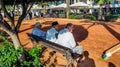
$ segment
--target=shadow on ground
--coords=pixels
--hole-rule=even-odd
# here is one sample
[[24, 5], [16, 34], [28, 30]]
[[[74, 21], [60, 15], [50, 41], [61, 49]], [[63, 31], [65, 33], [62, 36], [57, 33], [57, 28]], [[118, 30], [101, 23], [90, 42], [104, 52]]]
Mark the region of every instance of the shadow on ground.
[[114, 30], [108, 25], [106, 24], [102, 24], [114, 37], [120, 41], [120, 34]]
[[108, 65], [108, 67], [117, 67], [111, 62], [109, 62]]
[[29, 30], [34, 28], [34, 25], [31, 25], [30, 27], [19, 31], [19, 33]]
[[[88, 35], [88, 31], [83, 26], [80, 25], [74, 25], [74, 31], [73, 32], [74, 37], [77, 42], [80, 42], [85, 39], [87, 38]], [[49, 67], [56, 67], [57, 62], [56, 61], [58, 60], [56, 58], [58, 57], [56, 56], [56, 58], [54, 58], [54, 54], [56, 53], [52, 52], [52, 55], [51, 52], [49, 53], [49, 58], [47, 60], [44, 60], [44, 62], [43, 63], [44, 65], [49, 65]], [[51, 26], [46, 26], [46, 27], [43, 27], [43, 30], [46, 31], [51, 28]], [[65, 28], [65, 25], [59, 25], [59, 30], [58, 31], [59, 31]], [[54, 62], [52, 63], [50, 62], [51, 59], [54, 58]], [[59, 65], [59, 66], [64, 66], [64, 65]], [[74, 67], [74, 65], [72, 65]], [[49, 64], [50, 64], [50, 65]]]
[[83, 57], [85, 58], [77, 63], [77, 67], [96, 67], [95, 64], [94, 60], [93, 59], [89, 57], [89, 55], [88, 51], [84, 51]]
[[[83, 26], [79, 25], [74, 25], [74, 27], [73, 34], [76, 42], [81, 42], [83, 40], [87, 38], [88, 34], [88, 32]], [[59, 25], [59, 30], [57, 31], [59, 31], [65, 28], [65, 25]], [[44, 31], [48, 31], [46, 30], [50, 29], [51, 26], [47, 26], [43, 28]]]

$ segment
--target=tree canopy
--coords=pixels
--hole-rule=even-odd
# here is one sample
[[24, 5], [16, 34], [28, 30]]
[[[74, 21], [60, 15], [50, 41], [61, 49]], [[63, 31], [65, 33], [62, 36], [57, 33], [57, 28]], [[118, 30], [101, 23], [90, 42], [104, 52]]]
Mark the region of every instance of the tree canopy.
[[[21, 25], [23, 20], [32, 7], [34, 3], [38, 3], [41, 2], [42, 3], [52, 1], [60, 1], [58, 0], [0, 0], [0, 4], [1, 8], [0, 9], [2, 9], [2, 11], [3, 11], [5, 16], [7, 17], [5, 18], [8, 18], [10, 22], [8, 25], [8, 23], [4, 18], [0, 17], [0, 27], [2, 27], [2, 29], [10, 35], [13, 41], [14, 45], [16, 49], [21, 45], [18, 34], [19, 33], [19, 29]], [[14, 16], [15, 9], [19, 4], [21, 7], [22, 13], [21, 11], [22, 14], [18, 17], [18, 21], [15, 21], [15, 14]], [[11, 5], [12, 7], [12, 9], [10, 10], [12, 14], [11, 16], [9, 13], [9, 12], [6, 7], [8, 6], [6, 5]]]
[[114, 0], [95, 0], [95, 2], [99, 4], [103, 4], [105, 2], [112, 2]]

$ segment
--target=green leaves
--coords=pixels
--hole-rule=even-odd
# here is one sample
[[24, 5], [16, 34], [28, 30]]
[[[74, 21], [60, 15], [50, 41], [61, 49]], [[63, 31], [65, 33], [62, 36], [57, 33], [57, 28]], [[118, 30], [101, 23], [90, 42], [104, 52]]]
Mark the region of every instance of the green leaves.
[[37, 46], [33, 48], [29, 51], [29, 55], [33, 57], [31, 58], [34, 58], [32, 65], [36, 67], [41, 67], [41, 64], [39, 60], [39, 57], [42, 51], [40, 46]]
[[85, 18], [92, 20], [96, 20], [96, 19], [95, 15], [90, 15]]
[[[99, 4], [104, 4], [102, 3], [106, 2], [106, 0], [95, 0], [95, 2]], [[113, 0], [107, 0], [108, 3], [109, 2], [113, 2]]]
[[0, 41], [1, 39], [4, 43], [8, 43], [9, 42], [7, 37], [4, 37], [2, 34], [4, 33], [0, 33]]
[[113, 2], [113, 0], [108, 0], [111, 2]]
[[98, 0], [100, 1], [97, 3], [102, 4], [104, 3], [104, 0]]
[[42, 51], [40, 46], [37, 46], [33, 48], [27, 53], [26, 54], [28, 55], [25, 55], [25, 59], [24, 62], [19, 62], [18, 58], [20, 54], [21, 53], [25, 50], [21, 47], [20, 46], [18, 50], [17, 50], [14, 48], [13, 43], [9, 42], [9, 41], [4, 35], [3, 37], [1, 33], [0, 35], [0, 40], [2, 40], [2, 42], [0, 44], [0, 67], [41, 67], [41, 64], [39, 58]]
[[22, 67], [43, 67], [41, 66], [42, 64], [40, 62], [39, 55], [40, 57], [41, 51], [42, 51], [40, 46], [37, 46], [33, 48], [28, 52], [28, 57], [27, 55], [28, 59], [21, 64]]
[[83, 18], [82, 15], [78, 14], [73, 14], [71, 13], [69, 17], [71, 19], [79, 19]]
[[33, 48], [29, 51], [29, 54], [33, 57], [39, 57], [41, 52], [41, 47], [39, 46], [37, 46]]
[[13, 45], [5, 43], [4, 42], [0, 48], [0, 67], [11, 67], [13, 63], [14, 64], [17, 62], [18, 58], [17, 58], [19, 54], [17, 51], [18, 50], [15, 50]]

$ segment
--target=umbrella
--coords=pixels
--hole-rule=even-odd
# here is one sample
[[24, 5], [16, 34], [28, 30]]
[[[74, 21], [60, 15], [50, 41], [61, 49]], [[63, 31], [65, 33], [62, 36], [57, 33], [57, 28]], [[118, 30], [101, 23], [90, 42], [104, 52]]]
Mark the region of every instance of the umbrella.
[[67, 7], [66, 3], [62, 3], [62, 4], [56, 6], [51, 9], [65, 9]]
[[83, 2], [78, 2], [76, 3], [75, 3], [69, 6], [72, 8], [78, 8], [85, 7], [89, 7], [91, 6]]
[[50, 5], [48, 9], [55, 9], [53, 8], [57, 6], [53, 5]]
[[36, 7], [38, 8], [31, 8], [31, 10], [42, 10], [44, 8], [40, 7]]

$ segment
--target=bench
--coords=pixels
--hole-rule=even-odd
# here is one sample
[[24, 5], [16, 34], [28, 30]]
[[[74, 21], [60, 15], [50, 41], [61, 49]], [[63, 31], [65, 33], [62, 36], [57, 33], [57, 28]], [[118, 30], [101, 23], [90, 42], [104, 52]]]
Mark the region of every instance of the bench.
[[66, 56], [67, 63], [66, 66], [67, 67], [74, 61], [72, 54], [69, 48], [62, 46], [56, 43], [51, 42], [45, 39], [39, 38], [35, 36], [35, 38], [31, 33], [27, 33], [27, 34], [30, 38], [33, 44], [34, 43], [38, 43], [36, 44], [42, 45], [49, 48], [53, 49], [53, 50], [61, 53], [65, 56]]

